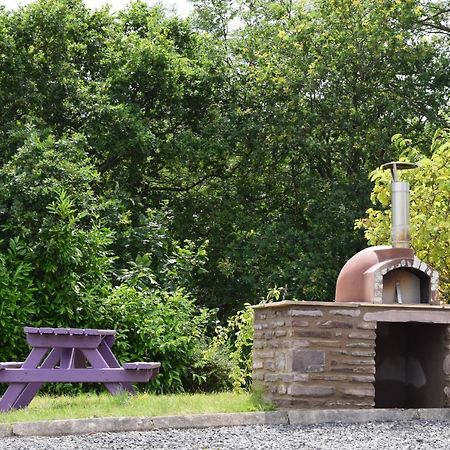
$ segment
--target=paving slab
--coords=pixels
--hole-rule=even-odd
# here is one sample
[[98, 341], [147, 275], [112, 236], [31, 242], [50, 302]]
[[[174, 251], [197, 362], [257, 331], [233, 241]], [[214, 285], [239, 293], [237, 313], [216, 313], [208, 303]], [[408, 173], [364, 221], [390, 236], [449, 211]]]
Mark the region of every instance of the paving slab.
[[13, 425], [13, 434], [16, 436], [57, 436], [68, 435], [87, 434], [103, 432], [145, 431], [154, 429], [152, 417], [111, 417], [109, 418], [69, 419], [65, 420], [56, 420], [29, 422], [18, 422]]

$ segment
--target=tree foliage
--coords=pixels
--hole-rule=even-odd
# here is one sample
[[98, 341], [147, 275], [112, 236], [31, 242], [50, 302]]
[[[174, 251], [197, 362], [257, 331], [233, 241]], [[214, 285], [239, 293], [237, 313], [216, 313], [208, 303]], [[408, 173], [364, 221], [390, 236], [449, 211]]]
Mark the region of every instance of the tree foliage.
[[[246, 301], [257, 302], [269, 291], [283, 292], [283, 297], [311, 300], [331, 300], [340, 266], [365, 245], [362, 233], [353, 229], [353, 223], [369, 206], [370, 185], [367, 172], [402, 153], [389, 139], [398, 132], [423, 148], [435, 128], [444, 127], [449, 85], [448, 62], [448, 2], [376, 0], [250, 1], [197, 0], [193, 17], [183, 20], [169, 14], [138, 0], [114, 14], [107, 7], [92, 11], [80, 0], [39, 0], [14, 11], [0, 10], [0, 280], [3, 291], [0, 321], [15, 330], [28, 323], [68, 326], [113, 326], [123, 332], [132, 347], [118, 343], [127, 358], [134, 347], [138, 358], [157, 352], [157, 347], [141, 347], [148, 336], [168, 351], [159, 355], [172, 365], [153, 387], [163, 390], [210, 387], [227, 374], [230, 357], [245, 379], [248, 366], [247, 344], [233, 336], [224, 340], [227, 351], [209, 352], [216, 314], [225, 321], [231, 316], [250, 322], [248, 316], [236, 313]], [[151, 331], [150, 322], [160, 323], [165, 316], [169, 325]], [[23, 352], [17, 338], [11, 345], [11, 351]], [[237, 363], [238, 346], [247, 356]]]
[[[288, 296], [300, 299], [330, 300], [339, 269], [349, 257], [364, 246], [362, 236], [352, 230], [353, 221], [367, 208], [370, 190], [366, 174], [382, 163], [395, 157], [398, 150], [390, 144], [390, 137], [400, 130], [408, 137], [422, 143], [429, 137], [429, 124], [443, 124], [439, 111], [445, 104], [448, 92], [447, 58], [442, 39], [431, 39], [421, 23], [425, 8], [415, 1], [349, 1], [279, 2], [265, 1], [240, 3], [243, 26], [220, 43], [230, 57], [226, 60], [234, 70], [231, 80], [234, 90], [229, 92], [230, 106], [220, 117], [227, 125], [219, 140], [233, 147], [232, 165], [215, 183], [209, 183], [195, 193], [195, 202], [202, 205], [202, 213], [193, 224], [186, 221], [187, 214], [182, 216], [182, 233], [193, 232], [209, 236], [209, 284], [202, 295], [220, 302], [224, 291], [230, 304], [242, 302], [234, 293], [244, 294], [245, 298], [261, 298], [272, 285], [287, 287]], [[205, 8], [211, 11], [226, 3], [204, 2], [199, 23], [211, 33], [225, 27], [213, 21], [204, 26]]]

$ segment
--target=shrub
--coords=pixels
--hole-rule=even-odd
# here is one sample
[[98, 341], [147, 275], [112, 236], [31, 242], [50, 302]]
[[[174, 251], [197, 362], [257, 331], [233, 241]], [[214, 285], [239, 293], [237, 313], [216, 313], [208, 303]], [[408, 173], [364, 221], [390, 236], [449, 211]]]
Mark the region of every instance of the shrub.
[[33, 295], [35, 288], [31, 275], [32, 269], [29, 250], [18, 238], [9, 240], [6, 250], [0, 255], [0, 360], [2, 361], [14, 359], [14, 357], [24, 357], [28, 352], [28, 347], [25, 341], [23, 331], [23, 327], [28, 324], [32, 323], [32, 318], [35, 317], [37, 306], [34, 300]]
[[[21, 249], [21, 253], [26, 253], [26, 267], [19, 260], [10, 261], [19, 272], [24, 270], [33, 289], [26, 292], [25, 298], [29, 298], [33, 313], [27, 317], [28, 324], [52, 326], [88, 326], [91, 314], [95, 314], [97, 304], [108, 289], [112, 259], [108, 249], [113, 236], [99, 218], [100, 201], [90, 186], [97, 181], [98, 175], [87, 154], [87, 145], [82, 134], [68, 135], [58, 139], [51, 134], [42, 136], [30, 128], [27, 140], [11, 159], [0, 170], [0, 180], [2, 187], [0, 194], [0, 216], [1, 220], [0, 237], [4, 241], [0, 248], [0, 254], [7, 258], [8, 250], [5, 245], [9, 242], [26, 242], [26, 246]], [[8, 296], [3, 291], [8, 288], [0, 286], [0, 296]], [[14, 356], [15, 348], [10, 348], [10, 357]], [[16, 307], [10, 302], [11, 309]]]
[[[22, 329], [25, 325], [60, 327], [114, 328], [119, 332], [115, 350], [121, 361], [154, 360], [162, 362], [161, 375], [146, 388], [159, 392], [177, 392], [187, 390], [218, 390], [230, 386], [227, 353], [219, 351], [214, 355], [206, 355], [210, 340], [207, 335], [212, 326], [215, 312], [197, 307], [191, 292], [196, 274], [200, 273], [206, 260], [206, 243], [198, 245], [190, 241], [178, 242], [170, 233], [171, 214], [164, 206], [159, 210], [148, 209], [145, 214], [140, 214], [138, 226], [134, 227], [126, 221], [127, 209], [119, 200], [111, 201], [95, 193], [92, 186], [98, 186], [99, 176], [89, 158], [85, 138], [79, 134], [68, 135], [60, 138], [31, 130], [21, 149], [0, 170], [0, 180], [4, 188], [0, 192], [0, 216], [3, 220], [0, 232], [0, 323], [2, 329], [1, 360], [17, 360], [28, 353]], [[118, 239], [104, 223], [112, 223], [111, 204], [121, 213]], [[51, 392], [76, 392], [85, 387], [57, 385], [46, 388]], [[125, 250], [120, 255], [120, 263], [114, 264], [119, 258], [110, 249], [119, 251], [121, 244]], [[97, 389], [89, 385], [85, 389]]]
[[115, 288], [103, 304], [99, 326], [116, 329], [118, 333], [118, 339], [115, 345], [115, 353], [121, 361], [158, 361], [162, 364], [160, 376], [153, 380], [148, 387], [158, 392], [181, 392], [185, 390], [185, 386], [192, 386], [196, 384], [196, 377], [201, 376], [194, 371], [195, 364], [205, 339], [205, 328], [209, 317], [207, 310], [199, 310], [192, 299], [181, 289], [173, 293], [169, 293], [158, 289], [149, 289], [141, 290], [136, 286], [124, 283]]

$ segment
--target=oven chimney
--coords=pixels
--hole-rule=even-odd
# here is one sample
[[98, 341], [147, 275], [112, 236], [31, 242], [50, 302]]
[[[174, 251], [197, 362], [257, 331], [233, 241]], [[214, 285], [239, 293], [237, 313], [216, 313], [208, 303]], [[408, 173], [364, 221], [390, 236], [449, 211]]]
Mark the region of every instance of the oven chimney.
[[409, 184], [408, 182], [400, 181], [398, 171], [417, 167], [417, 165], [413, 163], [403, 162], [391, 162], [383, 165], [382, 170], [390, 169], [392, 174], [391, 193], [391, 216], [392, 220], [391, 237], [392, 248], [410, 248], [410, 203]]
[[439, 304], [438, 293], [439, 275], [437, 271], [414, 255], [414, 251], [410, 246], [410, 237], [409, 184], [399, 180], [399, 170], [415, 168], [416, 164], [405, 162], [391, 162], [383, 165], [381, 169], [390, 169], [392, 174], [391, 195], [391, 205], [392, 227], [391, 232], [392, 246], [377, 246], [365, 248], [350, 258], [345, 264], [339, 274], [336, 285], [335, 302], [368, 302], [376, 304], [421, 304]]

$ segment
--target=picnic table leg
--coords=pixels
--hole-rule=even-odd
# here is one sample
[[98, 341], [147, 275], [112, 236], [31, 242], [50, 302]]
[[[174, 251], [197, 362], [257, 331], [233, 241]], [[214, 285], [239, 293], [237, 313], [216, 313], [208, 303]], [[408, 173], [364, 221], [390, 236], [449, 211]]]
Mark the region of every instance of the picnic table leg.
[[[109, 367], [114, 368], [120, 368], [121, 366], [115, 356], [112, 352], [109, 343], [105, 338], [101, 343], [98, 348], [100, 354], [107, 363]], [[123, 389], [128, 391], [133, 394], [135, 394], [135, 391], [131, 383], [122, 382], [121, 385]]]
[[[0, 411], [7, 411], [12, 408], [16, 408], [15, 404], [22, 391], [26, 388], [28, 383], [13, 383], [9, 385], [0, 401]], [[33, 348], [21, 368], [28, 369], [32, 369], [36, 368], [45, 356], [49, 348]]]
[[[28, 383], [27, 385], [20, 394], [12, 407], [16, 409], [27, 407], [31, 401], [37, 393], [44, 383], [33, 382], [35, 383]], [[39, 368], [48, 369], [54, 368], [57, 365], [61, 358], [61, 349], [52, 349], [48, 356], [43, 362]]]
[[[81, 349], [86, 358], [92, 366], [93, 368], [100, 369], [109, 368], [108, 364], [100, 353], [97, 349]], [[124, 386], [121, 385], [121, 383], [106, 382], [103, 383], [110, 393], [114, 395], [124, 390]]]

